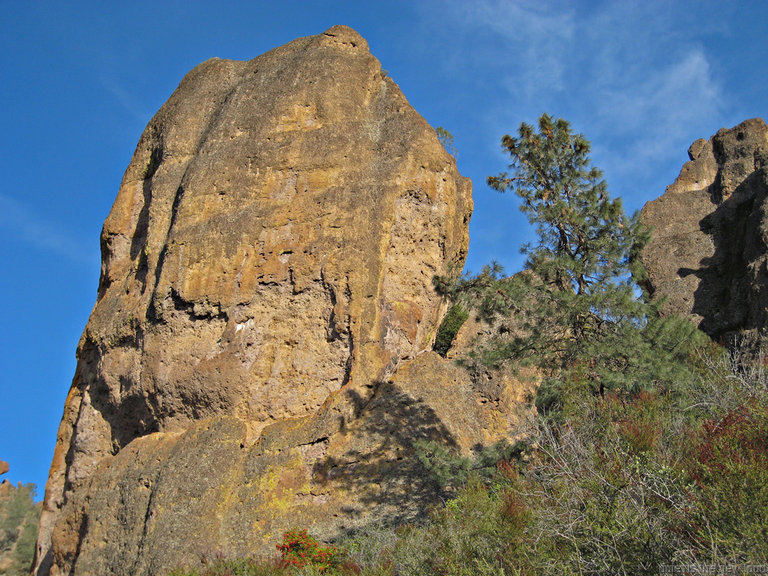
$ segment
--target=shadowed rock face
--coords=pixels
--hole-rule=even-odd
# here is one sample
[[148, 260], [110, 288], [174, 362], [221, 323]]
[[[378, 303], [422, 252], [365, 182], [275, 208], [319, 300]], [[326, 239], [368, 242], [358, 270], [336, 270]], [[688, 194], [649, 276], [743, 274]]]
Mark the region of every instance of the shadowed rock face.
[[36, 574], [158, 574], [203, 552], [229, 555], [271, 551], [284, 530], [302, 524], [323, 538], [376, 519], [416, 515], [436, 493], [413, 453], [413, 440], [430, 437], [464, 450], [506, 432], [509, 422], [489, 411], [463, 371], [432, 353], [417, 355], [430, 347], [443, 310], [430, 279], [464, 263], [472, 189], [427, 123], [412, 108], [355, 31], [339, 25], [318, 36], [299, 39], [248, 62], [209, 60], [190, 72], [143, 133], [102, 233], [102, 269], [97, 301], [78, 348], [78, 366], [65, 407], [47, 488], [38, 546]]
[[763, 330], [768, 324], [768, 204], [768, 129], [762, 119], [751, 119], [731, 129], [722, 129], [709, 140], [696, 140], [689, 150], [691, 161], [685, 164], [678, 178], [660, 198], [646, 204], [641, 213], [642, 221], [652, 229], [652, 240], [643, 252], [642, 259], [649, 272], [648, 288], [654, 295], [666, 298], [665, 311], [687, 315], [710, 336], [727, 339], [738, 333]]

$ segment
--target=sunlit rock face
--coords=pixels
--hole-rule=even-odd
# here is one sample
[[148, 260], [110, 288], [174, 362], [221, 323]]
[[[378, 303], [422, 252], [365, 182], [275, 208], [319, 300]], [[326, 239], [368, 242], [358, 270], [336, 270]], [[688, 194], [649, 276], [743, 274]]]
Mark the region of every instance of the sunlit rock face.
[[153, 575], [198, 558], [201, 553], [231, 555], [273, 550], [283, 531], [300, 523], [321, 537], [332, 537], [351, 527], [418, 514], [437, 492], [413, 453], [414, 440], [431, 438], [463, 450], [505, 434], [510, 424], [487, 404], [464, 371], [429, 351], [444, 307], [432, 287], [432, 277], [462, 268], [467, 248], [472, 188], [423, 118], [413, 109], [356, 32], [339, 25], [318, 36], [302, 38], [246, 62], [212, 59], [190, 72], [143, 133], [102, 232], [102, 269], [97, 301], [78, 347], [78, 366], [65, 407], [47, 488], [37, 554], [35, 574]]
[[762, 119], [751, 119], [731, 129], [723, 129], [708, 140], [696, 140], [689, 150], [690, 161], [684, 165], [678, 178], [660, 198], [646, 204], [641, 213], [642, 221], [652, 229], [652, 240], [641, 254], [649, 273], [648, 289], [656, 296], [666, 299], [666, 312], [687, 315], [704, 331], [716, 338], [728, 339], [735, 335], [764, 330], [768, 324], [768, 199], [768, 128]]

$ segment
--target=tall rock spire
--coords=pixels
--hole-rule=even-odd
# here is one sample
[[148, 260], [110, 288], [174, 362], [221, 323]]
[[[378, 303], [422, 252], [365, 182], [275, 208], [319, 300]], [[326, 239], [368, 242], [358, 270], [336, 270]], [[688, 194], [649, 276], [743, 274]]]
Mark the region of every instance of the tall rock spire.
[[[431, 283], [433, 276], [462, 266], [468, 245], [471, 187], [426, 121], [415, 111], [369, 51], [366, 41], [349, 27], [336, 26], [322, 34], [300, 39], [246, 62], [211, 59], [191, 71], [145, 129], [102, 231], [102, 269], [97, 301], [80, 342], [76, 374], [65, 407], [47, 488], [38, 546], [36, 574], [157, 574], [201, 550], [246, 553], [268, 546], [300, 514], [320, 510], [306, 519], [328, 534], [345, 523], [341, 493], [323, 483], [344, 467], [351, 448], [373, 459], [372, 421], [366, 412], [374, 392], [404, 363], [431, 346], [442, 310]], [[436, 416], [425, 416], [399, 405], [402, 418], [436, 436], [451, 436]], [[391, 399], [377, 401], [381, 415], [398, 412], [390, 403], [403, 396], [390, 386]], [[361, 503], [362, 496], [347, 489], [345, 498]], [[359, 434], [353, 442], [346, 433], [357, 426]]]

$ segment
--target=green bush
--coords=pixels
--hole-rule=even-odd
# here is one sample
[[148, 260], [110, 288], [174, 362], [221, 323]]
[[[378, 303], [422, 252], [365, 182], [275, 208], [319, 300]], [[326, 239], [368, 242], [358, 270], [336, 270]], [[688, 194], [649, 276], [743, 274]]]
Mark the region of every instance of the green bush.
[[377, 575], [494, 576], [513, 573], [519, 557], [519, 544], [529, 519], [529, 513], [513, 488], [514, 481], [496, 472], [493, 482], [472, 474], [466, 484], [458, 490], [455, 497], [442, 506], [432, 510], [429, 519], [421, 524], [371, 530], [360, 533], [351, 540], [349, 545], [352, 556], [360, 566], [363, 574]]
[[442, 356], [445, 357], [450, 348], [457, 333], [469, 316], [469, 312], [460, 304], [454, 304], [448, 311], [445, 316], [438, 329], [434, 345], [433, 350]]
[[690, 512], [685, 518], [685, 530], [700, 547], [709, 560], [716, 562], [768, 561], [768, 405], [765, 398], [759, 400], [752, 398], [736, 409], [728, 411], [722, 418], [708, 420], [703, 424], [698, 443], [685, 463], [696, 488], [691, 491]]
[[35, 550], [40, 512], [40, 506], [34, 503], [35, 488], [33, 484], [15, 486], [7, 486], [8, 490], [4, 495], [0, 496], [0, 564], [5, 564], [9, 567], [3, 574], [10, 576], [26, 576], [30, 572]]

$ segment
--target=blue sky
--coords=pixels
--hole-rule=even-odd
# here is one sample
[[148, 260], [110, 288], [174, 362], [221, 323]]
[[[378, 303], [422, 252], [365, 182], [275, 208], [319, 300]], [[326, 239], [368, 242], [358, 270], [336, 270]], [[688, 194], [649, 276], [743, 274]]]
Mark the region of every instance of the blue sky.
[[412, 104], [433, 126], [443, 126], [454, 134], [460, 172], [473, 179], [476, 210], [471, 223], [469, 269], [476, 270], [494, 258], [512, 272], [520, 268], [519, 246], [530, 238], [530, 228], [517, 210], [515, 198], [488, 190], [484, 179], [505, 169], [506, 161], [499, 147], [500, 137], [546, 112], [567, 119], [593, 143], [593, 161], [604, 170], [612, 195], [622, 196], [629, 213], [661, 194], [679, 172], [691, 142], [752, 117], [768, 118], [768, 3], [763, 0], [571, 1], [519, 0], [425, 1], [298, 1], [200, 2], [194, 1], [66, 2], [0, 0], [0, 258], [0, 295], [4, 313], [0, 354], [0, 458], [11, 463], [10, 481], [35, 482], [42, 494], [66, 395], [75, 370], [75, 348], [95, 299], [100, 266], [99, 233], [143, 128], [191, 68], [210, 57], [249, 59], [295, 38], [319, 33], [336, 24], [347, 24], [359, 31]]

